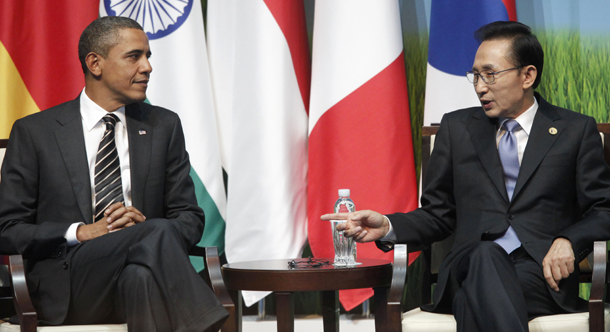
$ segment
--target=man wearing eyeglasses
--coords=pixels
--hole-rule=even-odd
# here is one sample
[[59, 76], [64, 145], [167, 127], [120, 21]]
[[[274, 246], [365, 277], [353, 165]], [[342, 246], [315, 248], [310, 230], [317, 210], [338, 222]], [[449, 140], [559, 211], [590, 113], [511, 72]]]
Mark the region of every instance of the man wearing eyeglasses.
[[537, 39], [526, 25], [515, 22], [494, 22], [479, 29], [475, 34], [481, 43], [475, 57], [472, 69], [467, 75], [479, 98], [481, 106], [451, 112], [444, 116], [436, 138], [421, 199], [422, 207], [410, 213], [397, 213], [385, 216], [373, 211], [358, 211], [353, 213], [324, 215], [322, 220], [341, 219], [349, 220], [337, 228], [361, 242], [376, 241], [381, 250], [390, 250], [392, 243], [407, 243], [413, 248], [422, 248], [455, 233], [455, 241], [451, 251], [442, 262], [432, 305], [424, 306], [424, 310], [455, 314], [458, 331], [528, 331], [528, 320], [544, 315], [582, 311], [586, 305], [578, 296], [579, 263], [592, 249], [593, 241], [610, 239], [610, 171], [603, 158], [603, 149], [594, 119], [550, 104], [534, 91], [540, 81], [543, 68], [543, 50]]

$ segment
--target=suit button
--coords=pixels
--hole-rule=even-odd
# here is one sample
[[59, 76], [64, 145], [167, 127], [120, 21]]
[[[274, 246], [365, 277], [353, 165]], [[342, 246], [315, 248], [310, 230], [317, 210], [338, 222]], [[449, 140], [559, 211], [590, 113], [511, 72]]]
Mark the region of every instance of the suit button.
[[507, 217], [509, 220], [514, 220], [515, 216], [512, 214], [508, 214]]
[[67, 262], [64, 262], [62, 268], [63, 266], [63, 269], [67, 270], [69, 266]]

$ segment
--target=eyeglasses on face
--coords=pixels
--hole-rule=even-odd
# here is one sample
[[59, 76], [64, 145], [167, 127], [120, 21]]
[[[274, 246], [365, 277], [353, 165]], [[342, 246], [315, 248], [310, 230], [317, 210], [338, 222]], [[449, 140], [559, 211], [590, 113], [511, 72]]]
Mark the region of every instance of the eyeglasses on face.
[[495, 75], [499, 73], [505, 72], [510, 70], [519, 69], [525, 66], [517, 66], [519, 67], [515, 67], [499, 71], [495, 71], [495, 72], [490, 70], [482, 71], [478, 73], [476, 73], [472, 71], [468, 71], [466, 74], [467, 79], [470, 83], [477, 84], [478, 82], [478, 78], [480, 77], [485, 83], [490, 84], [495, 82]]

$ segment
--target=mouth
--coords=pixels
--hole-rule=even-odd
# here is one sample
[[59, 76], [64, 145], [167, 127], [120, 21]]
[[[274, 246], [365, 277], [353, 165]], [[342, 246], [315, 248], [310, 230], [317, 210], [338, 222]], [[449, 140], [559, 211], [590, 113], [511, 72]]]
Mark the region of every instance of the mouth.
[[138, 80], [134, 82], [136, 84], [144, 87], [145, 88], [147, 87], [149, 80], [145, 79], [143, 80]]
[[493, 102], [488, 100], [485, 100], [481, 99], [480, 102], [482, 106], [485, 110], [488, 110], [492, 108], [493, 106]]

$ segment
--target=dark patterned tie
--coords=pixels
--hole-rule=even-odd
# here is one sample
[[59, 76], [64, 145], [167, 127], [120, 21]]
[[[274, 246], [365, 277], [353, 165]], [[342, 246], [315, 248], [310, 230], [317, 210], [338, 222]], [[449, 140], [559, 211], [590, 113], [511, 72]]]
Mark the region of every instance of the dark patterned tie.
[[105, 210], [111, 205], [116, 202], [124, 202], [122, 187], [120, 167], [120, 162], [116, 148], [115, 137], [115, 125], [119, 120], [117, 116], [113, 114], [107, 114], [102, 118], [106, 125], [106, 130], [101, 140], [96, 157], [95, 172], [94, 178], [95, 180], [95, 222], [102, 218]]
[[[520, 124], [515, 120], [510, 119], [505, 121], [502, 125], [506, 130], [505, 134], [502, 136], [498, 145], [498, 151], [503, 167], [506, 187], [509, 200], [512, 200], [513, 194], [520, 168], [518, 156], [518, 144], [514, 132], [521, 128]], [[515, 231], [512, 226], [511, 225], [503, 236], [494, 241], [505, 249], [505, 252], [510, 253], [522, 245]]]

